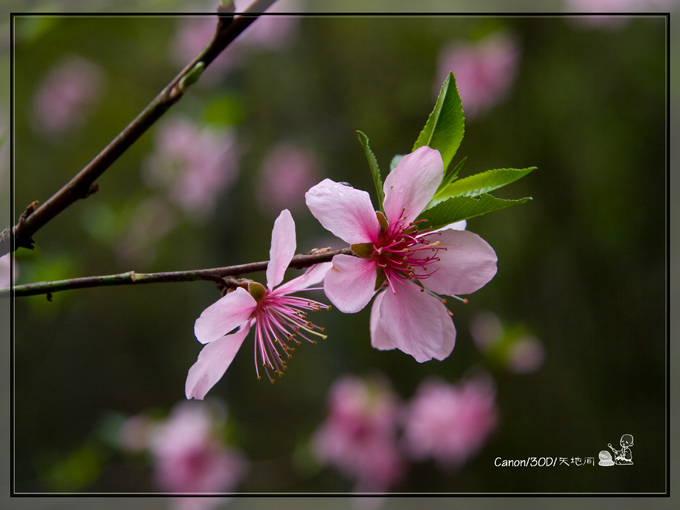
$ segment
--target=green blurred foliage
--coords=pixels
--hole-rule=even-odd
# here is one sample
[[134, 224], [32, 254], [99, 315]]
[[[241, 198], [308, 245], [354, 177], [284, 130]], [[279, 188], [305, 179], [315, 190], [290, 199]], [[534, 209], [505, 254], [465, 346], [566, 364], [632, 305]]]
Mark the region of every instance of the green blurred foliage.
[[[438, 51], [450, 39], [472, 39], [500, 27], [518, 36], [522, 50], [519, 75], [508, 98], [483, 117], [468, 122], [456, 160], [468, 156], [460, 178], [492, 168], [540, 168], [498, 194], [503, 198], [533, 196], [532, 202], [468, 221], [468, 228], [486, 239], [498, 253], [498, 275], [466, 304], [450, 302], [459, 336], [450, 359], [419, 364], [401, 352], [372, 350], [368, 333], [369, 309], [351, 316], [332, 311], [314, 317], [330, 335], [324, 342], [299, 346], [285, 376], [273, 385], [255, 379], [251, 350], [245, 347], [211, 395], [225, 399], [239, 447], [251, 458], [253, 467], [243, 491], [345, 491], [352, 486], [333, 471], [309, 465], [304, 443], [324, 416], [325, 396], [334, 379], [343, 374], [385, 373], [404, 400], [410, 398], [421, 381], [434, 374], [454, 383], [482, 360], [467, 330], [472, 315], [490, 309], [511, 323], [525, 323], [547, 346], [546, 364], [535, 374], [495, 373], [502, 424], [481, 454], [458, 472], [443, 472], [430, 463], [413, 464], [407, 482], [395, 490], [423, 492], [651, 492], [665, 489], [665, 338], [666, 35], [662, 18], [635, 19], [619, 30], [583, 28], [563, 17], [302, 17], [294, 42], [277, 51], [252, 52], [244, 64], [208, 81], [210, 68], [167, 115], [182, 114], [199, 123], [219, 122], [236, 128], [241, 145], [240, 174], [207, 223], [186, 217], [156, 245], [156, 256], [133, 268], [114, 253], [117, 239], [135, 222], [135, 205], [154, 195], [141, 178], [143, 162], [153, 149], [153, 128], [102, 176], [98, 193], [68, 209], [35, 235], [36, 251], [17, 253], [21, 282], [133, 271], [145, 272], [214, 267], [267, 259], [273, 216], [255, 200], [264, 155], [280, 140], [293, 139], [313, 148], [327, 177], [373, 192], [372, 178], [355, 130], [366, 132], [381, 168], [387, 168], [392, 157], [409, 151], [431, 112]], [[201, 349], [193, 334], [193, 320], [220, 295], [211, 283], [178, 283], [147, 286], [80, 290], [55, 294], [50, 304], [42, 296], [16, 300], [14, 369], [16, 489], [22, 491], [71, 490], [153, 490], [126, 470], [125, 459], [90, 446], [91, 433], [106, 413], [136, 414], [151, 408], [169, 408], [184, 397], [184, 377]], [[182, 17], [119, 17], [17, 18], [15, 65], [15, 214], [33, 200], [45, 201], [106, 145], [179, 71], [167, 54]], [[37, 134], [30, 123], [33, 94], [52, 64], [69, 55], [85, 57], [105, 70], [103, 94], [83, 125], [58, 140]], [[635, 436], [634, 467], [606, 470], [591, 467], [524, 470], [494, 468], [493, 458], [594, 457], [625, 432]], [[299, 252], [335, 243], [304, 207], [295, 211]], [[87, 470], [101, 474], [89, 480]]]

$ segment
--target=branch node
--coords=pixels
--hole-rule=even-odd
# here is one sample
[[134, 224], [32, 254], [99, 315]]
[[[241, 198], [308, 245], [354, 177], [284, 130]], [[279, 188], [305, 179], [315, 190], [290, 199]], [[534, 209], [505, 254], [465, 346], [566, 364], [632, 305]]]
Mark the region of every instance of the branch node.
[[217, 8], [217, 12], [220, 17], [230, 18], [231, 16], [232, 20], [235, 13], [235, 3], [231, 0], [226, 0], [226, 2], [223, 0]]
[[39, 201], [33, 201], [32, 203], [28, 205], [24, 211], [20, 216], [18, 220], [18, 224], [23, 224], [30, 215], [34, 212], [37, 207], [39, 203]]
[[318, 254], [327, 253], [331, 251], [331, 247], [327, 247], [323, 248], [315, 248], [311, 249], [308, 253], [310, 255], [314, 255]]
[[83, 198], [86, 198], [95, 193], [99, 190], [99, 188], [98, 184], [92, 184], [88, 189]]

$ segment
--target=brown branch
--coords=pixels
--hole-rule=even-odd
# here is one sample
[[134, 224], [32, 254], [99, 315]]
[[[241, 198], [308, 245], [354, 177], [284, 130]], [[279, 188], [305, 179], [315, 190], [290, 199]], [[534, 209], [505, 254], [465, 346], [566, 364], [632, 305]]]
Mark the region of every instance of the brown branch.
[[[0, 289], [0, 298], [5, 298], [13, 295], [17, 297], [46, 294], [50, 300], [52, 294], [58, 291], [109, 286], [134, 285], [157, 283], [194, 281], [204, 280], [217, 282], [221, 285], [237, 283], [232, 280], [226, 282], [227, 278], [266, 270], [269, 261], [263, 261], [219, 268], [197, 270], [153, 273], [137, 273], [133, 271], [114, 275], [85, 277], [49, 282], [41, 282]], [[324, 249], [294, 256], [289, 267], [299, 269], [323, 262], [329, 262], [336, 254], [351, 254], [350, 247], [337, 250]]]
[[21, 247], [32, 249], [32, 236], [48, 222], [72, 204], [94, 192], [97, 188], [94, 182], [152, 125], [174, 104], [182, 97], [186, 89], [215, 58], [263, 12], [275, 2], [275, 0], [256, 0], [245, 12], [237, 16], [225, 9], [218, 9], [218, 21], [216, 31], [211, 41], [156, 97], [128, 126], [67, 184], [41, 205], [23, 214], [13, 228], [7, 227], [0, 235], [0, 256]]

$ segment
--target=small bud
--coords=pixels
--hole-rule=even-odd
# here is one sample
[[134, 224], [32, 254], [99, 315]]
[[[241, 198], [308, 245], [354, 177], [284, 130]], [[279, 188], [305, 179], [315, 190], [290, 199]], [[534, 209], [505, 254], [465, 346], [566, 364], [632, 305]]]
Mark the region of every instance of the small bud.
[[374, 246], [373, 243], [360, 243], [356, 244], [351, 244], [351, 248], [354, 253], [360, 257], [365, 258], [371, 258], [374, 250]]
[[259, 283], [255, 282], [248, 283], [248, 291], [255, 300], [259, 303], [264, 297], [266, 293], [265, 287]]
[[184, 92], [187, 87], [197, 82], [201, 75], [205, 67], [205, 62], [200, 61], [194, 65], [194, 67], [180, 80], [179, 87], [180, 91]]
[[386, 230], [389, 226], [389, 225], [385, 217], [380, 211], [376, 211], [376, 214], [377, 218], [382, 230]]

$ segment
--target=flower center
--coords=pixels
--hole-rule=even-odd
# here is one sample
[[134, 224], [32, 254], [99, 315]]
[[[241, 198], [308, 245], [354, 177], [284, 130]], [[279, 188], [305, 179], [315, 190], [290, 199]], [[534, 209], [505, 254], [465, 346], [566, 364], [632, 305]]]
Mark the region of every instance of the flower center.
[[[378, 241], [373, 244], [373, 250], [370, 256], [384, 272], [386, 282], [394, 292], [396, 283], [404, 284], [413, 288], [408, 282], [414, 279], [419, 280], [430, 277], [436, 270], [436, 264], [439, 260], [438, 251], [447, 248], [440, 246], [440, 242], [430, 239], [433, 235], [430, 228], [419, 233], [417, 224], [421, 221], [406, 224], [402, 221], [403, 211], [401, 217], [390, 226], [382, 218], [381, 225], [387, 225], [380, 233]], [[418, 285], [418, 289], [422, 290], [422, 286]]]
[[258, 379], [260, 378], [258, 366], [258, 357], [270, 381], [274, 382], [270, 374], [269, 369], [281, 377], [287, 367], [286, 360], [292, 357], [292, 352], [296, 349], [288, 343], [300, 344], [299, 336], [313, 344], [317, 343], [311, 336], [326, 338], [323, 333], [324, 329], [307, 320], [307, 311], [329, 310], [329, 306], [314, 300], [282, 294], [269, 290], [257, 283], [250, 285], [252, 294], [259, 304], [250, 318], [255, 320], [255, 366]]

